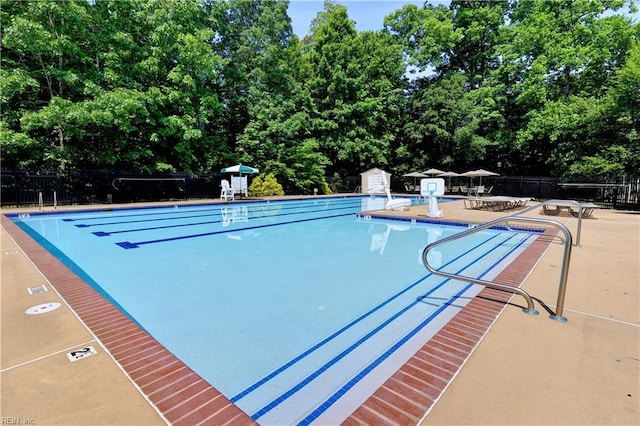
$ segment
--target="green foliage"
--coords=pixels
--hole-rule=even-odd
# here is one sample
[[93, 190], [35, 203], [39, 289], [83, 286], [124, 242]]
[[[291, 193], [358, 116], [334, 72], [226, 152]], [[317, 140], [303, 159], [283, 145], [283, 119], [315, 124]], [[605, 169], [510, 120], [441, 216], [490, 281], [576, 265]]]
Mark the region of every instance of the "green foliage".
[[277, 180], [273, 174], [270, 173], [263, 177], [259, 176], [255, 177], [252, 181], [248, 189], [248, 195], [253, 197], [274, 196], [281, 196], [285, 194], [285, 193], [281, 184], [279, 184]]
[[387, 164], [389, 152], [398, 132], [401, 97], [403, 66], [401, 46], [390, 36], [382, 32], [365, 32], [358, 34], [344, 7], [331, 2], [325, 2], [325, 8], [313, 23], [312, 32], [304, 51], [305, 71], [304, 79], [311, 99], [310, 125], [320, 150], [329, 159], [328, 172], [361, 170], [376, 164]]
[[631, 154], [625, 147], [613, 145], [608, 147], [596, 155], [592, 156], [582, 156], [579, 161], [572, 164], [568, 171], [568, 175], [581, 176], [591, 176], [614, 177], [624, 173], [624, 164], [628, 159]]
[[289, 0], [173, 0], [19, 1], [0, 0], [2, 63], [0, 69], [0, 160], [5, 168], [62, 168], [208, 172], [240, 160], [278, 178], [286, 193], [331, 193], [325, 175], [353, 176], [368, 168], [384, 166], [397, 174], [435, 166], [459, 171], [481, 167], [493, 169], [500, 160], [503, 172], [518, 174], [601, 175], [638, 172], [640, 163], [640, 24], [616, 12], [626, 5], [636, 12], [635, 3], [627, 0], [556, 1], [548, 0], [452, 0], [450, 5], [405, 5], [385, 18], [383, 30], [358, 32], [344, 5], [328, 0], [313, 22], [310, 34], [301, 41], [293, 33], [287, 10]]
[[412, 4], [406, 5], [384, 19], [385, 29], [396, 37], [403, 47], [408, 64], [414, 67], [417, 72], [424, 72], [430, 67], [436, 67], [442, 64], [444, 59], [443, 52], [452, 48], [462, 37], [462, 32], [453, 27], [451, 10], [443, 5], [433, 6], [425, 3], [424, 7], [420, 8]]
[[[95, 3], [71, 1], [49, 2], [25, 2], [14, 8], [3, 38], [3, 89], [2, 106], [11, 110], [13, 114], [2, 119], [13, 132], [28, 134], [36, 142], [33, 147], [40, 150], [40, 167], [123, 168], [157, 171], [156, 164], [169, 164], [182, 170], [202, 170], [208, 165], [214, 136], [206, 133], [206, 123], [221, 110], [213, 86], [221, 60], [209, 49], [213, 31], [203, 27], [199, 4], [191, 2], [134, 0], [130, 2], [99, 1]], [[22, 161], [12, 152], [3, 152], [2, 162], [11, 164]]]
[[333, 192], [329, 185], [325, 180], [321, 185], [319, 189], [319, 193], [325, 195], [329, 195], [333, 194]]

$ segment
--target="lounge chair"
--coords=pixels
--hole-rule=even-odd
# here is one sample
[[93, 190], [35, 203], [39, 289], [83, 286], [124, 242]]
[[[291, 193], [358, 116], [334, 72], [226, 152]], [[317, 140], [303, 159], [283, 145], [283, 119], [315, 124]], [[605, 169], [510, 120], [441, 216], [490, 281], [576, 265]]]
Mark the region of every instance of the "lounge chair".
[[468, 195], [471, 196], [481, 196], [483, 195], [485, 191], [485, 187], [483, 186], [477, 186], [469, 189]]
[[600, 207], [592, 203], [584, 203], [571, 200], [551, 200], [543, 203], [543, 213], [547, 215], [559, 215], [563, 210], [567, 210], [573, 217], [579, 217], [580, 209], [582, 209], [582, 218], [589, 218], [592, 216], [594, 209]]
[[525, 197], [493, 196], [490, 196], [488, 197], [482, 197], [468, 198], [464, 200], [465, 208], [470, 209], [485, 209], [495, 211], [501, 211], [524, 207], [532, 199]]
[[225, 179], [224, 178], [221, 182], [221, 194], [220, 198], [225, 201], [234, 200], [234, 192], [231, 187], [229, 181]]

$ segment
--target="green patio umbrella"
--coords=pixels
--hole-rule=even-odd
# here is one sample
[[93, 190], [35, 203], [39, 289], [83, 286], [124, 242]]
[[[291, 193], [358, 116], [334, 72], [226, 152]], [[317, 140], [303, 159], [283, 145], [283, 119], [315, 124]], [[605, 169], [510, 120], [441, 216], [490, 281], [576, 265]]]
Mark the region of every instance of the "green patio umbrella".
[[255, 168], [248, 166], [240, 164], [224, 168], [220, 171], [223, 173], [239, 173], [240, 175], [245, 174], [254, 174], [259, 173], [259, 170]]

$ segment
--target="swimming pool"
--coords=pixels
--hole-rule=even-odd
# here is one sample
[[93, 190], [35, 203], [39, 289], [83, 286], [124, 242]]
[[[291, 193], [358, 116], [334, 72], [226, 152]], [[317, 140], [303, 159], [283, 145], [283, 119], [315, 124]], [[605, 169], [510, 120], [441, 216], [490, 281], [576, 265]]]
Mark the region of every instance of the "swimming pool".
[[[290, 423], [307, 420], [323, 422], [346, 415], [393, 367], [407, 357], [478, 292], [477, 287], [428, 276], [419, 258], [423, 247], [429, 242], [455, 232], [460, 228], [359, 219], [355, 215], [369, 199], [343, 199], [128, 210], [14, 218], [28, 232], [66, 260], [70, 266], [103, 291], [157, 339], [260, 423]], [[529, 243], [529, 234], [486, 232], [447, 253], [436, 253], [431, 262], [448, 270], [489, 279]]]

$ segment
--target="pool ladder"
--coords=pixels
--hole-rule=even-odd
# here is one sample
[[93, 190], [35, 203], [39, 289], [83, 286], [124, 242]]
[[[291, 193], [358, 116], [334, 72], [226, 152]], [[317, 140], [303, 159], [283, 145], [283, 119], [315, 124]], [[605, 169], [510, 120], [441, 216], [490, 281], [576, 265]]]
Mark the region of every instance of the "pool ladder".
[[[562, 233], [562, 237], [556, 234], [552, 237], [561, 239], [564, 246], [562, 266], [555, 312], [550, 315], [551, 319], [561, 322], [567, 322], [567, 318], [563, 316], [563, 312], [568, 275], [568, 271], [573, 243], [572, 235], [568, 228], [563, 224], [554, 220], [541, 218], [525, 217], [519, 215], [543, 206], [544, 202], [530, 207], [510, 216], [502, 217], [486, 223], [476, 225], [463, 232], [450, 236], [427, 245], [423, 251], [422, 258], [425, 267], [433, 274], [452, 279], [470, 282], [498, 290], [517, 294], [523, 297], [527, 303], [527, 307], [523, 308], [523, 312], [533, 315], [539, 315], [534, 305], [533, 298], [524, 290], [520, 288], [466, 276], [439, 271], [432, 267], [428, 261], [428, 253], [433, 248], [496, 226], [504, 226], [511, 231], [510, 222], [516, 222], [533, 223], [547, 225], [557, 228]], [[579, 244], [582, 216], [582, 207], [576, 202], [579, 211], [577, 245]], [[518, 231], [527, 231], [519, 229]]]

